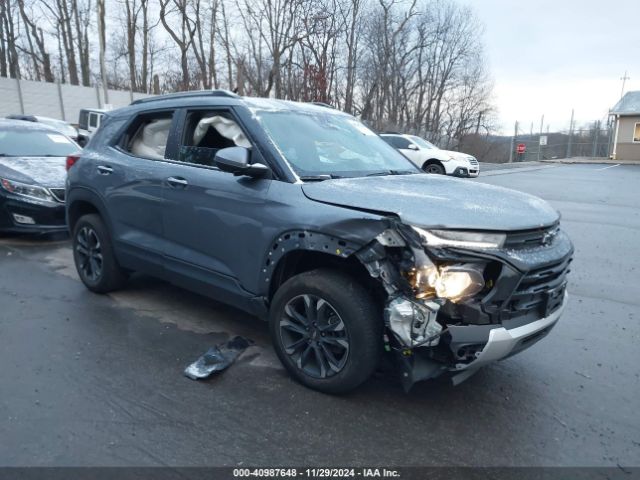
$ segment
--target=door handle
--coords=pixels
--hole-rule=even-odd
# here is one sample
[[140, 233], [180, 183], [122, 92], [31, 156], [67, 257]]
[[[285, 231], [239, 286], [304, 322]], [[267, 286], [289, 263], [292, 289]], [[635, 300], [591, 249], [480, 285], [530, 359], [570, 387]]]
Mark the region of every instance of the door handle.
[[188, 185], [188, 181], [185, 179], [181, 177], [169, 177], [168, 179], [167, 177], [167, 182], [171, 187], [176, 188], [186, 188]]
[[103, 165], [101, 165], [97, 167], [98, 172], [102, 175], [108, 175], [112, 173], [113, 172], [113, 168]]

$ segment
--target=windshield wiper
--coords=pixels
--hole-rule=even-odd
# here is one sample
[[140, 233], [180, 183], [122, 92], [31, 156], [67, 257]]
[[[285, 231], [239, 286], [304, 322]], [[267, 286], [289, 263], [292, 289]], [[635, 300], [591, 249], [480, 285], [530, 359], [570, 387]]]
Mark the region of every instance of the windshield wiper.
[[377, 176], [398, 175], [407, 175], [414, 174], [418, 173], [418, 172], [411, 170], [395, 170], [391, 169], [389, 170], [376, 172], [365, 175], [368, 176]]
[[321, 181], [333, 179], [344, 178], [340, 176], [333, 174], [319, 174], [321, 175], [317, 175], [299, 176], [300, 180], [305, 181]]

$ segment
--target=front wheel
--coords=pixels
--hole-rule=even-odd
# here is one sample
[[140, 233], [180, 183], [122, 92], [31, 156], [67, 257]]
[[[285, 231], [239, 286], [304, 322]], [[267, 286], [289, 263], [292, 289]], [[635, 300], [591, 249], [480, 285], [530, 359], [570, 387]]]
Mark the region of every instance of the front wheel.
[[427, 173], [432, 174], [446, 175], [446, 172], [444, 168], [441, 164], [437, 163], [427, 163], [423, 166], [423, 170]]
[[383, 319], [372, 298], [354, 278], [335, 270], [319, 269], [294, 276], [281, 286], [274, 297], [270, 311], [270, 331], [278, 357], [292, 376], [307, 387], [327, 393], [343, 393], [355, 388], [371, 376], [378, 364], [382, 351]]

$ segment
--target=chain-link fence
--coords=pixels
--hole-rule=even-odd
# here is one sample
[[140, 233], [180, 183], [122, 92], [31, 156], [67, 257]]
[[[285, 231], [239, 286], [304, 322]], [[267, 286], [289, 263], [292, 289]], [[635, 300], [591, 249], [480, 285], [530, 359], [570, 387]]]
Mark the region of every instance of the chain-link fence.
[[461, 139], [456, 149], [474, 155], [481, 161], [497, 163], [535, 161], [565, 158], [584, 157], [608, 157], [611, 153], [613, 138], [611, 124], [600, 121], [596, 121], [578, 128], [572, 128], [565, 130], [536, 132], [531, 129], [526, 133], [517, 122], [514, 129], [515, 135], [509, 136], [483, 135], [467, 135]]

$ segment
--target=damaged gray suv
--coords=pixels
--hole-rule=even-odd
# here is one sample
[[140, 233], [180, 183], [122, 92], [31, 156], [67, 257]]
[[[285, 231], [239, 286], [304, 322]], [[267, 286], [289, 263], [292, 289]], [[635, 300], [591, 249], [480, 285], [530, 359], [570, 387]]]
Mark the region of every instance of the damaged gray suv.
[[406, 389], [417, 381], [448, 375], [457, 384], [484, 366], [530, 347], [553, 328], [566, 305], [566, 279], [573, 252], [571, 241], [559, 227], [559, 213], [537, 197], [501, 188], [425, 174], [355, 118], [325, 106], [242, 97], [223, 91], [185, 93], [139, 100], [127, 107], [107, 113], [87, 148], [78, 156], [68, 157], [66, 207], [76, 266], [83, 283], [93, 292], [107, 292], [123, 287], [131, 271], [157, 276], [268, 320], [276, 353], [290, 374], [308, 387], [335, 394], [353, 389], [372, 375], [383, 358], [392, 359]]

